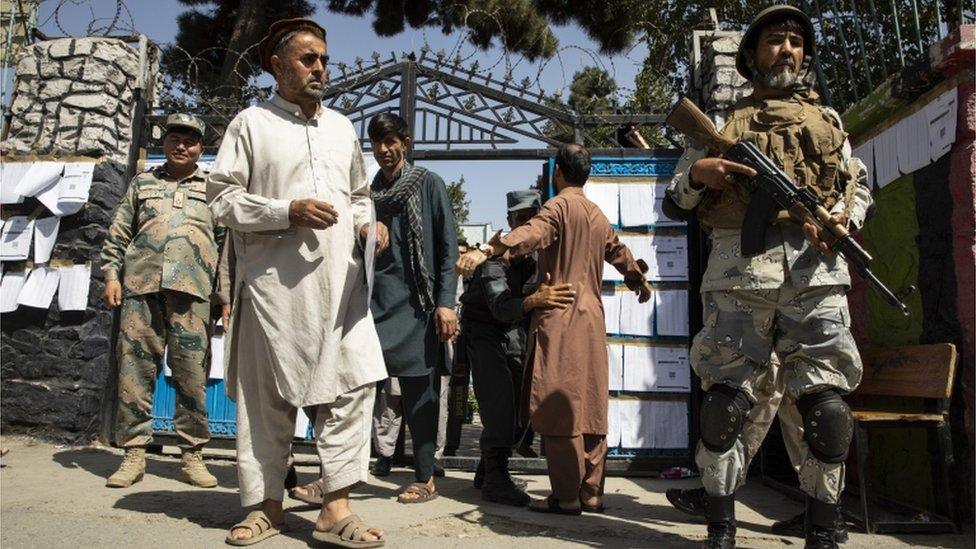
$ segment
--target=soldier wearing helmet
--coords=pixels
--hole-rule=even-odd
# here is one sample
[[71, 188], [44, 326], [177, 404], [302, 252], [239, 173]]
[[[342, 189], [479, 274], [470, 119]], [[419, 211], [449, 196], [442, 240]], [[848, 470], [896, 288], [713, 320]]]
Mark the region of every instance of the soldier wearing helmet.
[[[851, 412], [840, 396], [854, 390], [861, 378], [861, 361], [848, 327], [850, 319], [845, 294], [851, 283], [845, 260], [830, 252], [814, 225], [797, 223], [783, 210], [770, 216], [764, 251], [751, 256], [743, 253], [740, 244], [742, 226], [751, 198], [739, 181], [756, 175], [752, 169], [708, 153], [698, 158], [685, 158], [667, 193], [680, 209], [695, 210], [702, 227], [710, 234], [711, 250], [702, 286], [704, 328], [695, 337], [691, 353], [692, 366], [701, 379], [705, 393], [700, 413], [701, 440], [695, 453], [705, 491], [704, 513], [708, 521], [708, 547], [735, 547], [734, 499], [756, 447], [755, 407], [777, 392], [783, 393], [779, 413], [787, 438], [795, 441], [791, 456], [807, 498], [805, 532], [808, 547], [836, 547], [839, 496], [843, 490], [844, 464], [852, 433]], [[865, 166], [851, 155], [850, 146], [837, 113], [823, 106], [809, 82], [815, 36], [808, 16], [797, 8], [779, 5], [760, 11], [743, 36], [736, 58], [736, 70], [753, 84], [753, 92], [732, 106], [722, 134], [735, 140], [750, 140], [798, 184], [815, 193], [837, 221], [855, 230], [862, 226], [872, 203]]]

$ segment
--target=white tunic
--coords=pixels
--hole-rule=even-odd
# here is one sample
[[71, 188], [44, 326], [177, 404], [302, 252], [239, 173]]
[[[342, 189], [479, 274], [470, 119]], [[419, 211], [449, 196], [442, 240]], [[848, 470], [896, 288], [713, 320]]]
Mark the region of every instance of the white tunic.
[[[370, 312], [363, 253], [357, 242], [358, 229], [372, 217], [372, 206], [358, 137], [349, 119], [324, 107], [311, 119], [305, 117], [298, 106], [276, 95], [272, 100], [240, 112], [227, 128], [207, 183], [208, 202], [216, 220], [232, 229], [236, 258], [236, 296], [250, 296], [264, 333], [228, 335], [225, 360], [228, 395], [235, 400], [237, 387], [235, 338], [266, 337], [276, 359], [270, 367], [282, 397], [296, 407], [335, 402], [338, 395], [387, 377], [379, 341]], [[332, 204], [338, 212], [338, 223], [324, 231], [290, 226], [287, 210], [292, 199], [315, 198]]]

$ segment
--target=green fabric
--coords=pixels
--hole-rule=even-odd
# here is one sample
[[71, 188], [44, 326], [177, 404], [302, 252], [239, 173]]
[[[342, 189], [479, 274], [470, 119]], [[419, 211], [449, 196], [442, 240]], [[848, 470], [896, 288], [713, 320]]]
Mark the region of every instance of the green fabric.
[[[877, 277], [898, 295], [911, 285], [917, 285], [919, 260], [917, 241], [919, 231], [916, 215], [913, 175], [905, 175], [874, 194], [876, 209], [875, 214], [865, 225], [861, 233], [864, 246], [874, 259], [870, 267]], [[911, 312], [907, 318], [897, 309], [891, 306], [876, 292], [869, 288], [866, 292], [868, 311], [868, 327], [870, 346], [883, 347], [917, 344], [922, 330], [922, 313], [921, 298], [918, 291], [903, 299]]]

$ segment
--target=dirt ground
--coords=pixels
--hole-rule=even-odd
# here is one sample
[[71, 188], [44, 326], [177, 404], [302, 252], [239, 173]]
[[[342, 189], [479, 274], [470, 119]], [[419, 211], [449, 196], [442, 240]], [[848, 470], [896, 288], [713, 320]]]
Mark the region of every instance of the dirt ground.
[[[2, 437], [2, 445], [11, 449], [0, 470], [0, 545], [4, 549], [60, 547], [146, 547], [171, 548], [224, 547], [225, 530], [244, 515], [238, 501], [235, 463], [229, 459], [209, 459], [208, 466], [221, 482], [217, 489], [198, 489], [174, 480], [180, 463], [174, 455], [150, 456], [146, 479], [127, 489], [105, 489], [104, 480], [120, 462], [118, 451], [87, 447], [61, 447], [24, 438]], [[663, 494], [666, 488], [697, 485], [696, 479], [678, 481], [611, 477], [606, 480], [606, 514], [574, 517], [544, 515], [480, 501], [480, 493], [471, 487], [471, 473], [448, 471], [446, 478], [437, 480], [441, 497], [427, 504], [406, 506], [395, 501], [396, 490], [413, 479], [409, 469], [395, 469], [392, 475], [383, 479], [374, 478], [354, 490], [353, 508], [364, 520], [387, 531], [387, 547], [429, 549], [455, 547], [486, 549], [578, 547], [696, 547], [706, 534], [704, 524], [686, 521], [686, 516], [670, 507]], [[802, 539], [777, 537], [768, 531], [771, 523], [799, 512], [800, 505], [754, 481], [743, 489], [736, 509], [739, 521], [738, 547], [802, 547]], [[846, 548], [879, 548], [916, 546], [973, 548], [973, 537], [964, 535], [944, 536], [920, 535], [872, 536], [854, 532]], [[261, 548], [317, 546], [311, 535], [317, 510], [293, 500], [286, 500], [289, 532], [261, 543]], [[549, 483], [544, 476], [525, 476], [532, 496], [546, 496]], [[299, 467], [302, 482], [311, 480], [318, 467], [311, 465]]]

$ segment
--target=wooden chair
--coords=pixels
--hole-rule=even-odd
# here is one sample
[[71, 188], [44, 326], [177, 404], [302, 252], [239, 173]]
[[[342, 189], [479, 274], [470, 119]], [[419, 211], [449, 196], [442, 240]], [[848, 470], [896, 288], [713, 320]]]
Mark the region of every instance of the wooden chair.
[[[954, 460], [948, 420], [949, 403], [957, 359], [956, 347], [951, 344], [933, 344], [903, 347], [866, 349], [861, 355], [864, 366], [864, 374], [860, 385], [852, 394], [857, 397], [868, 396], [898, 397], [900, 402], [921, 402], [923, 412], [907, 412], [888, 409], [861, 409], [857, 407], [853, 410], [856, 457], [864, 525], [868, 533], [900, 531], [913, 532], [958, 531], [959, 519], [957, 507], [954, 503], [950, 475]], [[926, 513], [935, 520], [913, 520], [884, 518], [875, 513], [875, 497], [871, 489], [870, 473], [867, 466], [870, 452], [868, 438], [868, 428], [903, 428], [907, 426], [920, 426], [929, 429], [930, 449], [933, 445], [938, 449], [932, 456], [933, 485], [936, 503], [940, 516], [932, 512], [889, 501], [887, 503], [909, 510], [911, 514]]]

